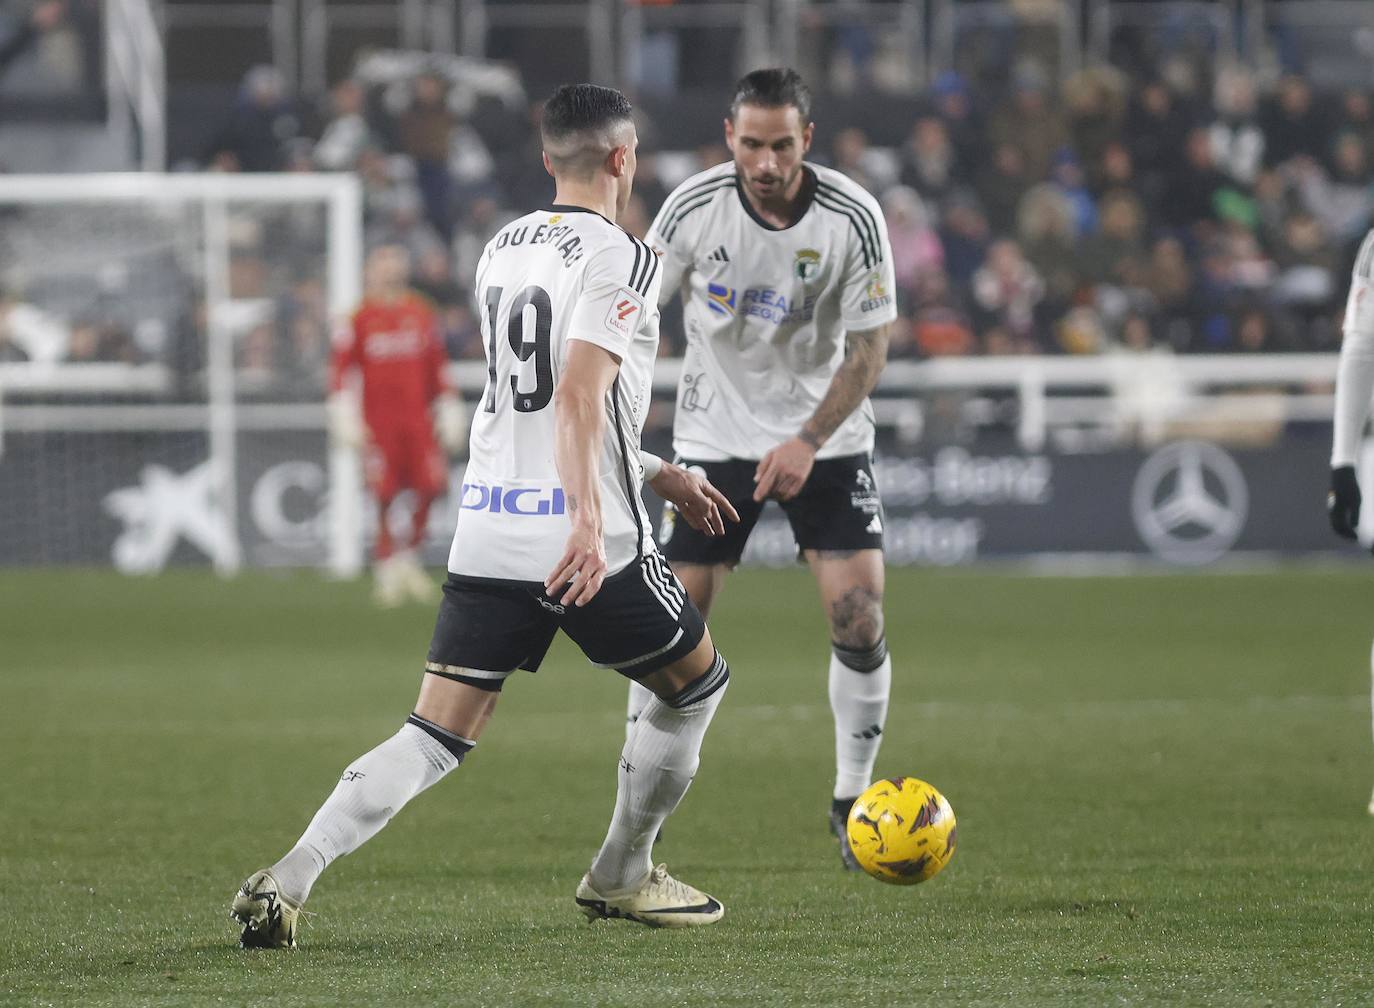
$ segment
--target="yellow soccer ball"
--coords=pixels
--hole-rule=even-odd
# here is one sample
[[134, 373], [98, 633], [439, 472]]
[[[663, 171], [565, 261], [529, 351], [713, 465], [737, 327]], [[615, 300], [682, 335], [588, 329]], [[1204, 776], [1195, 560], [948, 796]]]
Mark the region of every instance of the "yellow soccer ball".
[[932, 878], [949, 863], [955, 851], [957, 839], [955, 815], [947, 799], [930, 784], [914, 777], [896, 777], [875, 782], [855, 800], [847, 820], [848, 838], [857, 861], [868, 874], [883, 882], [900, 885], [912, 885]]

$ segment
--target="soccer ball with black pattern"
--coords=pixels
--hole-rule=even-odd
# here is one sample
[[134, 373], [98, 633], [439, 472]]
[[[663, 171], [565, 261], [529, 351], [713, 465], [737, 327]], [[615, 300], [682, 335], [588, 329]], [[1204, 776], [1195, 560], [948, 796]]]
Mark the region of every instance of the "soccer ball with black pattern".
[[914, 777], [897, 777], [876, 781], [854, 801], [847, 820], [847, 832], [854, 855], [862, 869], [879, 881], [900, 885], [911, 885], [931, 879], [948, 864], [955, 852], [957, 837], [955, 816], [947, 799], [930, 784]]

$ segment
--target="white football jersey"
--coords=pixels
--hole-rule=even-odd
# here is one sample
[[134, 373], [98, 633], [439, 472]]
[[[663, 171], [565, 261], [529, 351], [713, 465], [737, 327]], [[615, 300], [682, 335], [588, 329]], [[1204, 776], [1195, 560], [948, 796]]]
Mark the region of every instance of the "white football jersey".
[[448, 568], [457, 575], [510, 581], [542, 582], [563, 552], [572, 525], [556, 466], [553, 395], [571, 340], [583, 340], [609, 350], [621, 360], [619, 373], [606, 398], [605, 432], [600, 454], [600, 494], [607, 561], [612, 574], [655, 546], [640, 495], [643, 474], [638, 455], [641, 427], [650, 402], [652, 371], [658, 347], [658, 297], [661, 280], [660, 258], [646, 245], [593, 211], [563, 205], [524, 215], [503, 228], [484, 248], [476, 273], [475, 297], [479, 306], [489, 375], [481, 402], [475, 404], [468, 462]]
[[1353, 271], [1343, 322], [1343, 338], [1340, 351], [1336, 385], [1331, 464], [1335, 466], [1354, 465], [1360, 452], [1364, 429], [1370, 411], [1371, 393], [1374, 389], [1374, 229], [1366, 234], [1359, 249]]
[[[733, 161], [688, 178], [664, 203], [646, 239], [664, 259], [663, 298], [681, 290], [687, 341], [674, 427], [674, 450], [682, 457], [714, 461], [730, 458], [757, 459], [782, 442], [796, 436], [818, 406], [845, 356], [845, 332], [873, 329], [896, 318], [891, 251], [881, 208], [865, 190], [839, 172], [805, 163], [802, 197], [807, 207], [793, 226], [778, 230], [757, 217], [738, 185]], [[818, 450], [818, 459], [872, 451], [874, 423], [867, 399]]]

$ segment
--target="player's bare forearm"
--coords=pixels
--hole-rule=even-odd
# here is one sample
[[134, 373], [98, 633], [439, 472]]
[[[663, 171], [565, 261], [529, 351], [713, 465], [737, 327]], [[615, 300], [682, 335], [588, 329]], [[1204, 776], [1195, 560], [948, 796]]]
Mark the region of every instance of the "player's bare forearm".
[[546, 579], [545, 586], [551, 597], [561, 591], [560, 603], [585, 604], [599, 589], [606, 565], [596, 460], [604, 425], [604, 406], [584, 387], [560, 385], [555, 394], [555, 463], [564, 492], [572, 527], [562, 555]]
[[604, 428], [604, 409], [601, 401], [594, 400], [584, 389], [566, 390], [560, 388], [555, 397], [555, 463], [564, 492], [571, 520], [574, 525], [600, 529], [600, 505], [596, 458]]
[[884, 324], [874, 329], [847, 333], [845, 359], [833, 377], [825, 395], [810, 419], [803, 426], [797, 437], [816, 451], [862, 403], [876, 385], [885, 364], [890, 334], [890, 324]]
[[619, 370], [619, 360], [600, 348], [582, 341], [572, 341], [554, 397], [555, 422], [554, 459], [565, 496], [572, 526], [565, 550], [544, 584], [551, 593], [567, 585], [560, 602], [584, 605], [598, 592], [608, 567], [604, 547], [598, 468], [605, 423], [605, 398]]
[[845, 358], [817, 408], [796, 436], [769, 451], [756, 468], [754, 500], [761, 501], [771, 496], [787, 501], [800, 492], [809, 476], [816, 453], [846, 418], [856, 410], [875, 386], [885, 363], [889, 336], [889, 326], [885, 324], [874, 329], [847, 333]]

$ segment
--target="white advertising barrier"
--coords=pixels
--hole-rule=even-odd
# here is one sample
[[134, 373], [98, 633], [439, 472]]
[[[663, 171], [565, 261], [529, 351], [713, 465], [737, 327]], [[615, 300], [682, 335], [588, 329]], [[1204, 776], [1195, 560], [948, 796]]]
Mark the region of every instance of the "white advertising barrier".
[[[990, 559], [1103, 557], [1193, 566], [1244, 556], [1337, 554], [1355, 549], [1330, 534], [1324, 511], [1333, 356], [1191, 359], [1168, 363], [1177, 380], [1162, 400], [1130, 384], [1120, 358], [951, 361], [890, 365], [875, 404], [880, 426], [876, 470], [889, 563], [955, 566]], [[40, 383], [26, 365], [0, 365], [0, 382], [9, 392], [0, 419], [0, 564], [111, 563], [130, 572], [150, 572], [170, 563], [320, 566], [338, 571], [339, 513], [363, 515], [346, 546], [361, 559], [375, 522], [355, 487], [335, 482], [321, 404], [237, 405], [232, 494], [213, 476], [209, 404], [83, 403], [76, 373], [66, 385], [60, 368]], [[770, 505], [751, 539], [745, 562], [773, 566], [795, 563], [795, 549], [782, 512]], [[442, 563], [457, 511], [463, 468], [454, 464], [450, 495], [432, 514], [427, 551], [431, 562]], [[959, 444], [938, 444], [932, 421], [940, 397], [955, 397]], [[155, 371], [123, 374], [124, 388], [151, 400]], [[480, 401], [481, 365], [455, 368], [472, 401]], [[651, 430], [648, 447], [669, 453], [666, 429]], [[666, 361], [659, 394], [671, 393], [673, 364]], [[39, 402], [56, 386], [64, 389], [63, 404]], [[1162, 369], [1153, 362], [1141, 372], [1155, 385]]]

